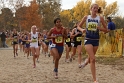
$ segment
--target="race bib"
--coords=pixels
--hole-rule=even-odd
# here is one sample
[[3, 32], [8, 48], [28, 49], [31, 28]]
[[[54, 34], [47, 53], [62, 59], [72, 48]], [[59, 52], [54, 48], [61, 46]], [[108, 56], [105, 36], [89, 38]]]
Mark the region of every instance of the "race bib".
[[76, 37], [76, 41], [80, 42], [81, 40], [82, 42], [82, 37]]
[[55, 38], [55, 42], [58, 43], [62, 43], [63, 41], [63, 37], [60, 36], [60, 37]]
[[88, 23], [88, 30], [91, 31], [96, 31], [97, 29], [97, 23], [93, 23], [92, 22]]
[[17, 39], [12, 40], [15, 42], [17, 42]]
[[51, 47], [56, 47], [56, 44], [51, 44]]
[[38, 42], [37, 41], [36, 39], [32, 39], [33, 44], [34, 42]]
[[26, 43], [27, 44], [29, 44], [28, 40]]
[[67, 41], [65, 42], [70, 42], [70, 38], [69, 38], [65, 40]]
[[45, 42], [49, 42], [46, 38]]

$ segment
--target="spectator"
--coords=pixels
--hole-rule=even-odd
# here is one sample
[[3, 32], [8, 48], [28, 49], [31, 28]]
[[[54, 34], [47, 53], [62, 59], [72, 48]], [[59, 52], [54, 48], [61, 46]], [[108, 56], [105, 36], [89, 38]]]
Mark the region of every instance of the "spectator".
[[108, 27], [108, 31], [106, 32], [109, 32], [109, 39], [111, 46], [111, 51], [112, 55], [115, 50], [115, 41], [114, 43], [115, 37], [115, 26], [114, 21], [113, 23], [111, 17], [107, 17]]
[[122, 30], [122, 48], [123, 54], [122, 54], [124, 57], [124, 27]]
[[5, 47], [3, 48], [8, 47], [6, 44], [6, 35], [4, 31], [3, 31], [1, 35], [1, 37], [2, 47]]
[[112, 23], [111, 17], [107, 17], [108, 27], [109, 32], [111, 30], [115, 30], [115, 25], [113, 21]]

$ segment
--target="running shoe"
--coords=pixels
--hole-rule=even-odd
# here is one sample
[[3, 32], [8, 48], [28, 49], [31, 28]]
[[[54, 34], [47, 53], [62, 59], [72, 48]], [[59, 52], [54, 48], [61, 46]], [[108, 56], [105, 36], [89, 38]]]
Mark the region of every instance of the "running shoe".
[[48, 57], [50, 57], [50, 54], [48, 52]]
[[69, 63], [69, 59], [66, 59], [65, 62]]
[[94, 83], [98, 83], [98, 81], [94, 81]]
[[54, 59], [53, 61], [53, 65], [55, 63]]
[[36, 65], [33, 65], [33, 68], [36, 68]]
[[80, 68], [82, 68], [82, 65], [80, 64], [77, 66]]
[[84, 68], [86, 65], [86, 63], [82, 63], [84, 64], [81, 64], [81, 68]]
[[72, 62], [72, 58], [70, 58], [70, 62]]
[[37, 60], [37, 63], [39, 63], [39, 60]]
[[57, 79], [58, 79], [58, 72], [55, 72], [54, 70], [54, 78]]
[[18, 53], [16, 53], [16, 56], [18, 56]]
[[45, 56], [46, 58], [46, 54], [45, 52]]
[[82, 65], [81, 63], [81, 68], [83, 68], [87, 65], [88, 59], [85, 59], [84, 63]]

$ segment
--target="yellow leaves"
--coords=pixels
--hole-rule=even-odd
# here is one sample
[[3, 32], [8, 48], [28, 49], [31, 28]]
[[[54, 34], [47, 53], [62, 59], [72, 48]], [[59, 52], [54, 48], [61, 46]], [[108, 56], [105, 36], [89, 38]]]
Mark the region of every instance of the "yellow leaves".
[[102, 7], [104, 10], [106, 8], [107, 2], [104, 0], [96, 0], [95, 3], [96, 3], [100, 6], [98, 7]]
[[62, 22], [64, 26], [68, 26], [68, 23], [73, 19], [70, 11], [72, 10], [62, 10], [64, 11], [60, 12], [60, 17], [61, 15]]
[[105, 17], [115, 15], [117, 13], [118, 9], [117, 1], [114, 2], [106, 6], [104, 10], [104, 15]]

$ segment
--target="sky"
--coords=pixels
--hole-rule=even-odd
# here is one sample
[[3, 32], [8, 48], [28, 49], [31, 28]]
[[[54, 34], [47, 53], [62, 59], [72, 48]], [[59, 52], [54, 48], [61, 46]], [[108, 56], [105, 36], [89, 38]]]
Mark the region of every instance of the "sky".
[[[62, 0], [62, 9], [72, 9], [75, 5], [76, 7], [77, 2], [81, 1], [79, 0]], [[106, 4], [109, 4], [113, 2], [117, 1], [119, 7], [119, 11], [120, 15], [124, 16], [124, 0], [104, 0], [108, 3]], [[94, 4], [95, 1], [96, 0], [92, 0]]]
[[[60, 8], [65, 9], [72, 9], [75, 5], [76, 7], [77, 2], [81, 1], [82, 0], [60, 0], [62, 1], [61, 4], [62, 2], [62, 7]], [[104, 0], [108, 3], [106, 4], [109, 4], [113, 2], [117, 1], [119, 8], [119, 14], [124, 17], [124, 0]], [[31, 0], [24, 0], [26, 3], [30, 1], [33, 1]], [[96, 0], [92, 0], [94, 4], [95, 1]], [[0, 6], [2, 5], [1, 3]], [[8, 1], [9, 0], [7, 0], [7, 1]], [[7, 4], [7, 3], [6, 2], [6, 4]]]

